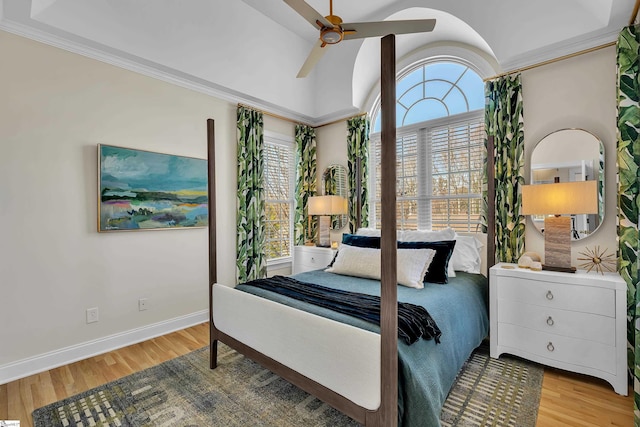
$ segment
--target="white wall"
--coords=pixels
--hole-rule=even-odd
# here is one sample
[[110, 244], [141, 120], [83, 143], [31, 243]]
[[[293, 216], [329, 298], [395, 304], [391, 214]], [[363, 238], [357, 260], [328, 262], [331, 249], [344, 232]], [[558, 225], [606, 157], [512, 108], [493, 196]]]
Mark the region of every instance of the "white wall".
[[[610, 47], [522, 72], [525, 146], [525, 181], [529, 184], [531, 153], [536, 144], [545, 136], [554, 131], [567, 128], [582, 128], [596, 135], [603, 143], [605, 151], [605, 220], [595, 233], [577, 242], [572, 243], [573, 265], [578, 265], [577, 256], [587, 247], [599, 246], [603, 249], [609, 249], [609, 253], [615, 253], [617, 247], [616, 232], [617, 199], [616, 132], [616, 86], [615, 47]], [[318, 151], [317, 162], [319, 176], [330, 163], [347, 165], [346, 142], [346, 121], [317, 128]], [[537, 252], [544, 257], [544, 240], [542, 235], [527, 218], [526, 250]]]
[[[347, 154], [347, 139], [348, 133], [346, 120], [341, 120], [338, 122], [316, 128], [317, 156], [317, 188], [319, 192], [322, 191], [322, 176], [326, 168], [332, 165], [337, 164], [341, 165], [348, 169]], [[349, 232], [348, 222], [342, 229], [330, 231], [331, 241], [342, 242], [342, 234]]]
[[[591, 132], [603, 142], [605, 153], [605, 218], [599, 229], [591, 235], [572, 244], [572, 264], [578, 266], [577, 256], [587, 247], [599, 246], [613, 254], [617, 251], [616, 228], [617, 205], [616, 126], [616, 56], [615, 45], [600, 50], [522, 72], [525, 146], [525, 180], [529, 184], [531, 153], [538, 142], [546, 135], [556, 130], [567, 128], [581, 128]], [[542, 235], [528, 218], [525, 240], [526, 250], [538, 252], [544, 257], [544, 240]]]
[[[217, 180], [223, 185], [217, 185], [218, 253], [218, 280], [235, 284], [235, 105], [17, 36], [0, 31], [0, 148], [0, 382], [47, 367], [51, 363], [67, 363], [69, 358], [86, 356], [88, 352], [101, 352], [106, 347], [133, 341], [207, 319], [208, 297], [208, 229], [97, 233], [97, 143], [101, 143], [202, 158], [207, 157], [206, 118], [215, 118]], [[99, 307], [99, 323], [85, 323], [85, 309]], [[138, 312], [138, 298], [150, 298], [150, 309]]]

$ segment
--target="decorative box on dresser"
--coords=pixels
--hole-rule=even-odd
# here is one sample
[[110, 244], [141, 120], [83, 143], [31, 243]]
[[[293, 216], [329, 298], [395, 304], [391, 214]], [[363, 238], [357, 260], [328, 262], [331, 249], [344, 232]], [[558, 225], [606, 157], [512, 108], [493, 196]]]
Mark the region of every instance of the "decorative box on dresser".
[[626, 340], [626, 284], [618, 273], [596, 273], [579, 270], [575, 273], [568, 273], [548, 271], [534, 271], [517, 267], [517, 265], [500, 263], [490, 268], [490, 354], [494, 359], [505, 353], [525, 358], [545, 365], [602, 378], [610, 383], [618, 394], [628, 395]]
[[321, 269], [327, 267], [332, 261], [336, 251], [331, 248], [311, 246], [294, 246], [294, 251], [293, 274], [301, 273], [307, 271]]

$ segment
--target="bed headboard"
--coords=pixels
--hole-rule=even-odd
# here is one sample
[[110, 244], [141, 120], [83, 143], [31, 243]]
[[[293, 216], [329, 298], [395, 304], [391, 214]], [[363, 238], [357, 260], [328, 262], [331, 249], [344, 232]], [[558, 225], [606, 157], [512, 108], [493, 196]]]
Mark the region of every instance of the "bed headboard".
[[477, 239], [481, 243], [482, 247], [480, 248], [481, 260], [481, 267], [480, 272], [488, 278], [488, 264], [487, 247], [487, 243], [488, 235], [485, 233], [462, 232], [457, 233], [464, 236], [471, 236]]

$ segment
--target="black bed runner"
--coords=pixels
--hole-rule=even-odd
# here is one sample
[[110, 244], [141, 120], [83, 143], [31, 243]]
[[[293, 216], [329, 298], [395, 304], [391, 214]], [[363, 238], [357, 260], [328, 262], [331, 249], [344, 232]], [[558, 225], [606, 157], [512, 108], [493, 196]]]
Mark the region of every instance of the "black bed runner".
[[[338, 312], [358, 318], [377, 325], [380, 325], [380, 297], [376, 296], [346, 291], [298, 281], [290, 277], [282, 276], [274, 276], [270, 278], [258, 279], [247, 282], [243, 285], [257, 287]], [[424, 307], [408, 303], [398, 302], [398, 336], [410, 345], [420, 338], [428, 340], [434, 339], [437, 344], [440, 340], [441, 332], [433, 319]]]

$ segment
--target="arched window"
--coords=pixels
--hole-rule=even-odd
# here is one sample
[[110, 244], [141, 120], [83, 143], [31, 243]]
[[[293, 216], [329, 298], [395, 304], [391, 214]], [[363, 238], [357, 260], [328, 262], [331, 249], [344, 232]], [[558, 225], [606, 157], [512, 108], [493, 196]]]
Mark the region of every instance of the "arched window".
[[[478, 73], [467, 64], [451, 60], [443, 61], [425, 61], [415, 65], [399, 75], [396, 88], [397, 156], [397, 220], [399, 229], [438, 229], [451, 227], [459, 231], [474, 231], [479, 221], [482, 206], [481, 199], [484, 140], [484, 85]], [[380, 225], [380, 125], [379, 102], [372, 113], [373, 129], [370, 140], [371, 188], [376, 189], [371, 193], [370, 225]]]

